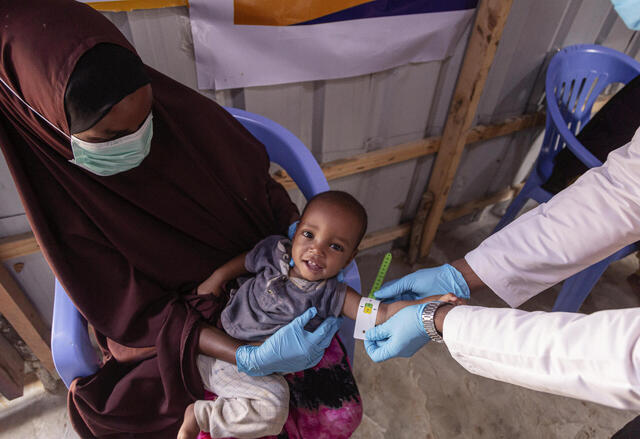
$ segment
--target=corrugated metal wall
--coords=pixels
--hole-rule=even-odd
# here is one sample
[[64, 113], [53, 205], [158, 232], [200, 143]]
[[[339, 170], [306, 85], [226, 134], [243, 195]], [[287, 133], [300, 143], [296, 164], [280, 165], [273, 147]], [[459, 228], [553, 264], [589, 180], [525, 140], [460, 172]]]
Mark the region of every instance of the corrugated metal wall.
[[[443, 61], [404, 66], [378, 73], [345, 79], [221, 91], [200, 91], [223, 105], [238, 107], [266, 116], [282, 124], [302, 139], [321, 163], [397, 144], [441, 134], [468, 37], [468, 32], [458, 43], [452, 57]], [[596, 43], [622, 51], [640, 60], [640, 33], [629, 31], [606, 0], [515, 0], [478, 108], [477, 123], [487, 124], [537, 109], [542, 95], [545, 62], [556, 49], [576, 43]], [[196, 74], [187, 8], [169, 8], [158, 10], [105, 13], [136, 47], [144, 62], [188, 86], [196, 89]], [[346, 190], [362, 201], [370, 215], [369, 232], [398, 224], [413, 217], [420, 197], [426, 186], [433, 159], [426, 157], [331, 181], [332, 188]], [[523, 167], [523, 162], [540, 130], [533, 129], [467, 147], [449, 197], [449, 205], [455, 205], [493, 193], [521, 178], [535, 156], [530, 154]], [[35, 254], [5, 263], [34, 302], [46, 322], [50, 323], [53, 295], [53, 278], [42, 256]], [[0, 237], [29, 231], [29, 227], [6, 165], [0, 160]], [[24, 269], [18, 273], [11, 268], [17, 262], [24, 262]], [[303, 200], [296, 190], [291, 195], [302, 206]]]

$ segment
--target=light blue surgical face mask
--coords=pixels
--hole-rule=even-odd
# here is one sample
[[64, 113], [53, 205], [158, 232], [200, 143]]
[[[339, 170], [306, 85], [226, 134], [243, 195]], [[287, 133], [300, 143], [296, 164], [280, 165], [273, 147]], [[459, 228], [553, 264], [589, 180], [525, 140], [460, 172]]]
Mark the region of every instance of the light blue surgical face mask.
[[108, 176], [129, 170], [138, 166], [145, 158], [149, 154], [151, 141], [153, 134], [152, 114], [150, 113], [146, 120], [136, 132], [117, 139], [105, 142], [93, 143], [84, 141], [71, 135], [71, 145], [74, 158], [71, 162], [90, 171], [95, 174], [102, 176]]
[[640, 0], [612, 0], [612, 4], [619, 15], [625, 23], [628, 28], [634, 30], [640, 30]]

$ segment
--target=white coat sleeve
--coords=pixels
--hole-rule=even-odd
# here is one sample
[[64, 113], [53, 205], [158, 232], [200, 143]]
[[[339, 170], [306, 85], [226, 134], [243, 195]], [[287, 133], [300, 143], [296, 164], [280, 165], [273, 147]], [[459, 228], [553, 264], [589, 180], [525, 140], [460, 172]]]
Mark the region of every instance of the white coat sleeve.
[[[462, 306], [454, 308], [445, 319], [443, 331], [445, 341], [455, 359], [472, 373], [538, 390], [584, 399], [619, 408], [640, 410], [640, 308], [603, 311], [588, 315], [573, 313], [550, 313]], [[603, 166], [589, 170], [578, 181], [546, 203], [529, 212], [486, 240], [465, 258], [479, 278], [511, 306], [518, 306], [534, 295], [609, 255], [628, 244], [640, 240], [640, 130], [630, 143], [612, 152]]]
[[512, 309], [502, 309], [467, 306], [457, 306], [449, 312], [444, 321], [443, 336], [453, 358], [469, 371], [475, 374], [537, 390], [586, 400], [617, 408], [640, 411], [640, 308], [601, 311], [592, 314], [529, 312]]
[[603, 166], [589, 170], [572, 185], [555, 196], [548, 202], [523, 215], [500, 231], [486, 239], [480, 246], [466, 255], [465, 259], [481, 280], [512, 307], [516, 307], [538, 293], [576, 273], [631, 243], [640, 240], [640, 129], [630, 143], [612, 152]]

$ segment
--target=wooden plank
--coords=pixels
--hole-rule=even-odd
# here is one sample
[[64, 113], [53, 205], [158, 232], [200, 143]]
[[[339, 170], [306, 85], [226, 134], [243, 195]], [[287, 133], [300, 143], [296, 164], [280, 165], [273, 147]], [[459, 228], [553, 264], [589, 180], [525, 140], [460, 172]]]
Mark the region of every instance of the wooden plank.
[[[421, 157], [438, 152], [441, 142], [441, 137], [438, 136], [392, 146], [342, 159], [324, 163], [321, 167], [327, 179], [332, 180], [401, 162]], [[544, 125], [545, 118], [544, 111], [505, 120], [497, 124], [477, 126], [467, 134], [465, 143], [470, 143], [482, 141], [514, 133], [521, 130]], [[280, 183], [287, 189], [296, 188], [295, 184], [285, 171], [280, 170], [273, 175], [274, 179]]]
[[520, 183], [504, 189], [488, 197], [477, 200], [473, 200], [456, 207], [447, 209], [444, 212], [442, 216], [442, 222], [446, 222], [451, 221], [469, 214], [475, 211], [497, 203], [513, 199], [520, 191], [524, 185], [524, 183]]
[[409, 245], [409, 260], [414, 262], [417, 258], [417, 253], [422, 236], [422, 226], [426, 220], [428, 214], [431, 208], [433, 201], [433, 197], [431, 193], [427, 192], [422, 195], [410, 232], [411, 238]]
[[21, 234], [2, 238], [0, 238], [0, 261], [19, 257], [38, 252], [40, 251], [39, 245], [38, 245], [32, 232], [29, 232]]
[[[473, 212], [473, 211], [502, 201], [506, 201], [515, 197], [523, 185], [522, 183], [505, 189], [486, 198], [474, 200], [457, 207], [446, 209], [443, 215], [443, 222], [452, 220]], [[39, 251], [39, 247], [36, 245], [32, 232], [7, 238], [3, 238], [0, 242], [8, 242], [12, 243], [12, 247], [6, 246], [0, 243], [0, 258], [7, 259]], [[411, 223], [404, 223], [399, 226], [395, 226], [367, 234], [363, 239], [359, 247], [361, 251], [408, 235], [411, 229]], [[21, 249], [25, 249], [29, 253], [23, 253]], [[533, 116], [530, 120], [534, 120]]]
[[359, 246], [359, 250], [363, 250], [383, 244], [408, 235], [411, 228], [411, 223], [407, 222], [400, 225], [387, 228], [374, 232], [368, 234], [364, 237]]
[[509, 118], [501, 122], [489, 125], [479, 125], [470, 130], [467, 134], [465, 142], [467, 144], [491, 139], [507, 135], [533, 127], [544, 126], [546, 114], [543, 110], [538, 112], [517, 117]]
[[[508, 187], [496, 193], [484, 198], [470, 201], [459, 206], [446, 209], [442, 216], [442, 222], [452, 221], [475, 211], [495, 204], [499, 202], [507, 201], [515, 198], [524, 185], [524, 183], [520, 183], [515, 185]], [[407, 222], [402, 224], [367, 234], [363, 239], [358, 250], [363, 250], [392, 241], [399, 238], [410, 236], [413, 222]]]
[[466, 141], [467, 133], [473, 121], [482, 91], [510, 10], [513, 0], [481, 0], [478, 7], [471, 37], [467, 48], [443, 133], [441, 147], [437, 155], [429, 181], [427, 191], [433, 194], [433, 203], [424, 225], [418, 256], [425, 257], [429, 251], [442, 217], [446, 204], [446, 200], [456, 173]]
[[6, 398], [10, 400], [22, 396], [24, 385], [24, 360], [7, 340], [0, 334], [0, 393]]
[[29, 347], [33, 353], [47, 370], [55, 376], [56, 372], [52, 358], [49, 342], [50, 338], [50, 332], [35, 308], [28, 299], [20, 287], [5, 267], [0, 263], [0, 312], [9, 322], [22, 339]]

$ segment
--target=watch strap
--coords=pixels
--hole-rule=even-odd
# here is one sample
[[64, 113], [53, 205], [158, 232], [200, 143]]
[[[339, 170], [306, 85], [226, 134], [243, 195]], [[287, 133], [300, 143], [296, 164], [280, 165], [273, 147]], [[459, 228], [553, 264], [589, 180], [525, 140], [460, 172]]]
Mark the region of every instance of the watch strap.
[[442, 335], [438, 332], [436, 328], [434, 319], [436, 311], [442, 306], [446, 304], [451, 304], [448, 302], [438, 301], [434, 301], [426, 304], [422, 311], [421, 317], [423, 326], [426, 332], [432, 341], [438, 343], [443, 343], [444, 341]]

